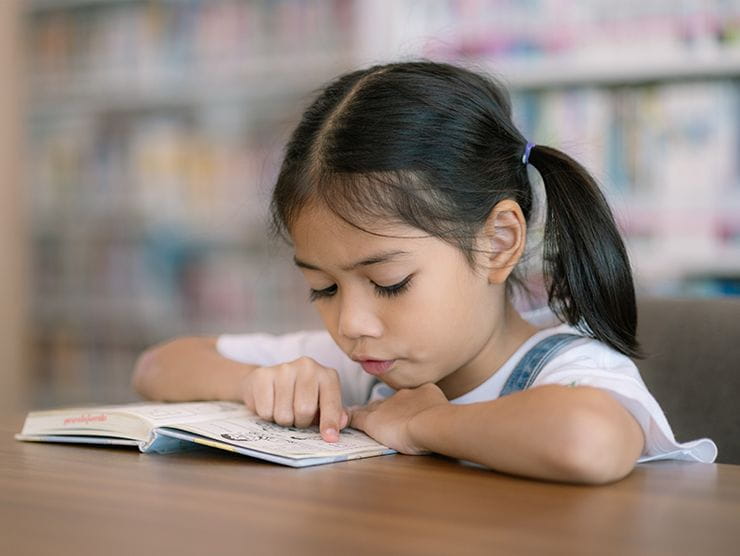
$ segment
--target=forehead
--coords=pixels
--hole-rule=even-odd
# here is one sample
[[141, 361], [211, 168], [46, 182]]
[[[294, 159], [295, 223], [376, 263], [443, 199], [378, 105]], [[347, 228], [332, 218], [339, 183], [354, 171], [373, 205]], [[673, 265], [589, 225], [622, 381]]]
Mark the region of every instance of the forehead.
[[344, 220], [325, 207], [313, 205], [302, 210], [294, 222], [291, 232], [296, 258], [307, 262], [328, 264], [343, 266], [381, 251], [394, 251], [417, 252], [441, 241], [430, 236], [421, 230], [405, 225], [388, 221], [361, 221], [355, 225]]

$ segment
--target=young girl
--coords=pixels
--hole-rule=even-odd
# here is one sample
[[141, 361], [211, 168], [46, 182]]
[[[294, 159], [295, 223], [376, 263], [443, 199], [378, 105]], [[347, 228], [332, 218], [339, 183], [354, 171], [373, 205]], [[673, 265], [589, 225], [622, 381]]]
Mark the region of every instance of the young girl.
[[[293, 241], [295, 264], [302, 270], [327, 331], [272, 336], [259, 334], [177, 339], [146, 351], [138, 360], [132, 382], [148, 398], [173, 401], [204, 399], [240, 400], [260, 417], [287, 426], [306, 427], [317, 421], [326, 442], [336, 442], [342, 428], [352, 426], [404, 454], [438, 453], [505, 472], [543, 479], [602, 484], [626, 476], [637, 462], [664, 457], [713, 462], [717, 449], [708, 438], [678, 445], [658, 404], [648, 392], [629, 356], [638, 357], [635, 296], [628, 258], [608, 207], [593, 178], [573, 159], [553, 148], [529, 143], [512, 123], [510, 103], [505, 91], [491, 79], [452, 65], [422, 61], [375, 66], [343, 75], [326, 87], [306, 111], [290, 139], [271, 202], [276, 228]], [[534, 205], [527, 165], [542, 175], [546, 197], [543, 266], [555, 327], [519, 314], [512, 305], [512, 291]]]

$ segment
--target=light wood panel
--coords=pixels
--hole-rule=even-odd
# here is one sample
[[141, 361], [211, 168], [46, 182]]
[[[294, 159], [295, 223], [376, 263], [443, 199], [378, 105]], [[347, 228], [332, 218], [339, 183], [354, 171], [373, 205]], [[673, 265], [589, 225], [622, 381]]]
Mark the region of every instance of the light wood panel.
[[21, 2], [14, 0], [2, 0], [0, 4], [0, 211], [0, 406], [7, 408], [17, 408], [26, 407], [28, 402], [25, 372], [27, 367], [26, 320], [28, 252], [25, 230], [25, 192], [22, 168], [23, 148], [22, 144], [23, 94], [21, 82]]

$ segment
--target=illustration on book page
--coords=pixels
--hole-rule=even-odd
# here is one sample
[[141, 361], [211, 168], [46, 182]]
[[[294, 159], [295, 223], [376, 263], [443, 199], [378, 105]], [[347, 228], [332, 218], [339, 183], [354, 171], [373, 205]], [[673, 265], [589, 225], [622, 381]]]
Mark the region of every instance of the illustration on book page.
[[366, 449], [370, 447], [380, 447], [378, 443], [364, 433], [353, 429], [345, 429], [340, 432], [339, 442], [327, 443], [321, 436], [317, 426], [302, 429], [294, 427], [286, 427], [256, 418], [226, 418], [193, 424], [177, 428], [208, 437], [222, 440], [231, 444], [265, 452], [288, 455], [311, 454], [323, 454]]

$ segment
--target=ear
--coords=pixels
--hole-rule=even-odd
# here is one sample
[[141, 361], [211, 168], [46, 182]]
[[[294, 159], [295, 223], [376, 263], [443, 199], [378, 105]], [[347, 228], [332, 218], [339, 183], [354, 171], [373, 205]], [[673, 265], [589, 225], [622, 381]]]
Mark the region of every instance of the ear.
[[503, 284], [511, 273], [521, 257], [525, 248], [526, 238], [526, 222], [518, 202], [508, 199], [500, 202], [492, 209], [484, 225], [483, 234], [484, 247], [487, 254], [488, 272], [488, 281], [492, 284]]

